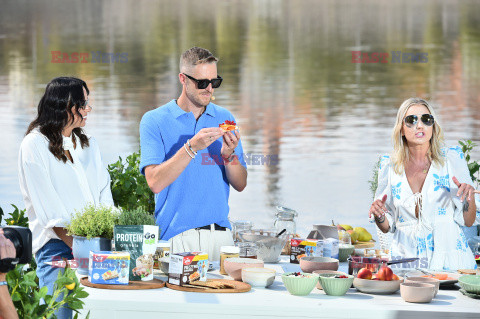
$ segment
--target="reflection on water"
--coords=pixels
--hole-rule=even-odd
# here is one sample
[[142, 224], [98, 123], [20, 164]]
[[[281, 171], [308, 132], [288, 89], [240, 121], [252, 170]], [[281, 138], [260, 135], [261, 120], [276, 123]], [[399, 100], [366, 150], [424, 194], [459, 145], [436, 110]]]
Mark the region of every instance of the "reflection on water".
[[[98, 139], [106, 164], [138, 149], [138, 122], [145, 112], [178, 96], [178, 57], [184, 50], [195, 45], [210, 48], [220, 59], [219, 74], [226, 80], [215, 93], [217, 103], [230, 109], [238, 120], [246, 153], [278, 156], [278, 165], [249, 165], [248, 188], [242, 193], [231, 192], [231, 218], [253, 220], [257, 226], [267, 227], [273, 223], [274, 205], [280, 203], [299, 210], [298, 229], [305, 234], [312, 224], [338, 222], [367, 226], [366, 214], [372, 198], [367, 183], [377, 155], [390, 150], [390, 134], [397, 108], [406, 97], [419, 96], [433, 100], [445, 130], [448, 144], [464, 138], [480, 141], [480, 3], [473, 1], [299, 1], [124, 1], [12, 1], [2, 4], [0, 16], [0, 125], [2, 133], [0, 159], [0, 206], [8, 211], [7, 204], [14, 203], [23, 206], [17, 180], [17, 151], [28, 123], [32, 119], [39, 99], [47, 82], [58, 75], [75, 75], [85, 79], [92, 90], [93, 111], [87, 123], [87, 131]], [[350, 51], [428, 53], [427, 63], [354, 63]], [[127, 53], [128, 63], [51, 63], [52, 51], [79, 53], [90, 52]], [[480, 158], [479, 148], [473, 158]]]

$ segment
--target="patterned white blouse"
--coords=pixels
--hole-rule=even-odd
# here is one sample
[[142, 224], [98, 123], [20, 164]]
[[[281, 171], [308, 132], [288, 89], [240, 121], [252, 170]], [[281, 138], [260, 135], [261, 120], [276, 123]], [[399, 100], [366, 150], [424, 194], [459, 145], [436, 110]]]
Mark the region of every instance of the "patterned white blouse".
[[[393, 241], [391, 249], [391, 259], [414, 257], [419, 257], [419, 267], [441, 270], [472, 269], [476, 266], [473, 254], [467, 244], [467, 240], [460, 226], [465, 226], [463, 214], [463, 204], [456, 195], [458, 188], [452, 180], [453, 175], [462, 183], [473, 185], [462, 149], [458, 147], [443, 148], [442, 152], [445, 162], [443, 166], [432, 164], [428, 172], [421, 192], [413, 194], [404, 171], [401, 175], [395, 174], [389, 155], [382, 156], [378, 176], [378, 187], [375, 195], [375, 199], [381, 199], [386, 193], [387, 197], [386, 205], [388, 212], [386, 216], [390, 225], [389, 231], [393, 233]], [[475, 196], [477, 211], [474, 225], [478, 225], [480, 221], [480, 200], [478, 195]], [[419, 218], [415, 214], [415, 209], [418, 203], [419, 209]]]

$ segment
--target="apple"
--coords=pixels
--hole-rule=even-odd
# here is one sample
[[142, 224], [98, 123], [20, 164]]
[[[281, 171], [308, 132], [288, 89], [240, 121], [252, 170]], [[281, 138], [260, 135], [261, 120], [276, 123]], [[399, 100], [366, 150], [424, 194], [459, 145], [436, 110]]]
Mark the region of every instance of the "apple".
[[392, 279], [392, 280], [397, 281], [395, 280], [400, 280], [398, 276], [395, 274], [393, 274]]
[[372, 276], [371, 280], [379, 280], [376, 275], [376, 274]]
[[357, 275], [357, 278], [364, 279], [372, 279], [372, 273], [369, 269], [365, 268], [361, 268], [363, 269], [360, 269]]
[[377, 273], [377, 278], [380, 280], [387, 281], [391, 281], [393, 278], [393, 272], [390, 268], [386, 266], [382, 266], [378, 272]]
[[338, 231], [341, 230], [345, 230], [345, 228], [341, 227], [343, 226], [337, 225], [336, 226]]

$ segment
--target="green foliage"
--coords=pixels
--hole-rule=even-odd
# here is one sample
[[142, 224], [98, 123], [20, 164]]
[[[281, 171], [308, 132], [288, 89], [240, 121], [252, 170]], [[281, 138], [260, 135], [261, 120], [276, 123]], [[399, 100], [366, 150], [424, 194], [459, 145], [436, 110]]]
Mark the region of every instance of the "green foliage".
[[154, 194], [150, 189], [145, 178], [139, 171], [140, 157], [140, 153], [135, 152], [126, 158], [125, 164], [120, 156], [116, 163], [108, 165], [108, 169], [111, 180], [111, 186], [112, 194], [115, 206], [120, 207], [124, 210], [131, 210], [141, 206], [145, 211], [153, 213], [155, 208]]
[[378, 171], [380, 167], [381, 157], [382, 156], [380, 156], [374, 166], [372, 172], [372, 179], [368, 181], [369, 185], [370, 185], [370, 189], [372, 193], [372, 198], [375, 199], [375, 193], [378, 186]]
[[[81, 299], [86, 298], [89, 294], [81, 286], [77, 277], [72, 269], [67, 267], [64, 272], [60, 271], [54, 285], [53, 294], [49, 296], [47, 287], [39, 288], [37, 275], [35, 270], [25, 269], [24, 265], [17, 265], [15, 269], [9, 272], [6, 277], [11, 297], [17, 311], [19, 318], [31, 319], [44, 318], [56, 318], [54, 312], [63, 306], [67, 306], [75, 312], [78, 318], [78, 310], [83, 308], [84, 303]], [[41, 305], [40, 302], [43, 297], [45, 303]], [[57, 300], [62, 293], [63, 295], [61, 299]]]
[[81, 211], [77, 211], [73, 214], [70, 222], [66, 227], [69, 235], [73, 235], [87, 237], [87, 239], [91, 239], [93, 237], [101, 237], [109, 239], [113, 239], [113, 232], [114, 226], [118, 221], [119, 213], [117, 209], [112, 206], [102, 205], [96, 206], [92, 204], [87, 204]]
[[459, 143], [465, 156], [472, 180], [474, 183], [476, 188], [478, 188], [480, 181], [480, 172], [479, 174], [480, 166], [480, 162], [471, 160], [471, 156], [470, 155], [473, 149], [473, 148], [477, 146], [477, 144], [476, 144], [470, 140], [465, 140], [463, 141], [459, 141]]
[[[12, 204], [10, 205], [13, 206], [14, 210], [10, 215], [10, 218], [5, 218], [5, 221], [7, 225], [13, 225], [25, 227], [29, 227], [28, 220], [28, 219], [25, 215], [26, 209], [20, 210], [16, 205]], [[1, 224], [4, 214], [3, 210], [0, 206], [0, 224]]]
[[143, 207], [139, 207], [137, 208], [132, 210], [126, 211], [126, 210], [121, 212], [118, 220], [117, 225], [155, 225], [155, 220], [152, 214], [149, 213], [145, 211]]

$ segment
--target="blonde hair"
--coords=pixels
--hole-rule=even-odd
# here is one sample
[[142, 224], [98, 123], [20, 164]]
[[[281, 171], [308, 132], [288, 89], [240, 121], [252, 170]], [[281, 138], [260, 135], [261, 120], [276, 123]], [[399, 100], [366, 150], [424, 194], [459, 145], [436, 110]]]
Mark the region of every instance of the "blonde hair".
[[402, 103], [397, 113], [396, 123], [393, 129], [392, 138], [394, 149], [392, 155], [393, 168], [396, 174], [401, 174], [405, 167], [406, 162], [408, 161], [410, 156], [407, 145], [407, 141], [404, 135], [403, 137], [401, 131], [405, 115], [410, 107], [414, 105], [424, 105], [434, 117], [435, 121], [434, 122], [432, 135], [427, 155], [430, 161], [440, 166], [444, 165], [441, 148], [443, 145], [444, 140], [443, 136], [443, 132], [432, 107], [427, 101], [419, 98], [409, 98]]
[[180, 60], [179, 68], [182, 73], [190, 71], [192, 67], [199, 64], [208, 63], [215, 63], [219, 61], [211, 52], [206, 49], [198, 47], [194, 47], [182, 53]]

